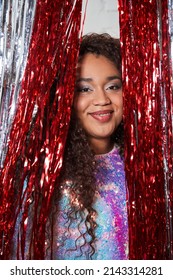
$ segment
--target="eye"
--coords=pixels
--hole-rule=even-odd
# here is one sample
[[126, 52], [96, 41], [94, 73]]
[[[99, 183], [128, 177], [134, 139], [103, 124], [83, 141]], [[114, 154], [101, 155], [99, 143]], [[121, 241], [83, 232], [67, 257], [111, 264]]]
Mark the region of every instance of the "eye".
[[109, 85], [108, 85], [106, 89], [109, 90], [110, 90], [113, 91], [111, 90], [115, 91], [120, 90], [122, 87], [122, 83], [121, 82], [117, 82], [117, 83]]
[[80, 89], [80, 92], [87, 92], [91, 90], [87, 87], [84, 87]]
[[93, 90], [89, 87], [87, 86], [77, 86], [75, 91], [79, 93], [87, 93]]
[[114, 90], [120, 89], [122, 87], [118, 85], [113, 85], [109, 87], [109, 89]]

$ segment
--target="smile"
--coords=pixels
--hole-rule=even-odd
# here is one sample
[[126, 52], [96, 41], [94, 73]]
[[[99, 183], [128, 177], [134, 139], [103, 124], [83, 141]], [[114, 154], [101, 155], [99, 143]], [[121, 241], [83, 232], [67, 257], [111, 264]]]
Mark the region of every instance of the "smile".
[[99, 111], [91, 113], [90, 114], [93, 118], [100, 122], [107, 122], [111, 120], [113, 112], [112, 110], [108, 110], [104, 111]]

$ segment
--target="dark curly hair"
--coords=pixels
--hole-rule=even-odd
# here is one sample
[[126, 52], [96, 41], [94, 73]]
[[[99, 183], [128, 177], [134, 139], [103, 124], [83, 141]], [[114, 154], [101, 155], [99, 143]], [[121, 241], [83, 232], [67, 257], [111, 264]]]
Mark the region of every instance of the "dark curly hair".
[[[69, 221], [71, 222], [77, 213], [82, 215], [82, 212], [86, 211], [87, 215], [85, 219], [86, 233], [81, 233], [86, 243], [85, 234], [88, 233], [91, 238], [89, 244], [89, 258], [91, 258], [95, 251], [94, 245], [96, 238], [95, 233], [96, 223], [95, 218], [97, 214], [93, 206], [96, 189], [96, 185], [94, 173], [96, 168], [96, 164], [93, 151], [90, 146], [85, 132], [75, 114], [75, 112], [72, 108], [72, 113], [66, 144], [61, 178], [62, 184], [68, 180], [71, 182], [72, 204], [72, 210], [68, 214]], [[80, 61], [86, 54], [91, 53], [99, 56], [100, 55], [104, 56], [114, 63], [121, 75], [121, 60], [120, 43], [118, 39], [114, 39], [108, 34], [99, 34], [93, 33], [84, 36], [81, 41], [78, 60]], [[113, 136], [113, 141], [117, 143], [123, 152], [123, 127], [121, 123]], [[76, 199], [80, 203], [75, 204]]]
[[121, 56], [120, 43], [119, 39], [114, 38], [110, 36], [110, 35], [106, 33], [100, 34], [94, 33], [93, 33], [83, 36], [80, 47], [79, 54], [79, 61], [82, 59], [85, 54], [90, 53], [97, 55], [100, 55], [104, 56], [114, 63], [117, 69], [120, 73], [121, 75], [122, 71], [122, 61]]

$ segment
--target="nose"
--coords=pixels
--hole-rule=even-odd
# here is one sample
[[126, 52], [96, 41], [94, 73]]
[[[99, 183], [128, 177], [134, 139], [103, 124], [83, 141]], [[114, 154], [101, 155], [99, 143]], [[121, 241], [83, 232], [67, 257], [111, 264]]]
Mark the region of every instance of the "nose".
[[95, 92], [94, 96], [93, 94], [93, 104], [96, 106], [100, 106], [98, 105], [103, 106], [108, 105], [112, 102], [111, 101], [108, 96], [104, 89], [98, 89]]

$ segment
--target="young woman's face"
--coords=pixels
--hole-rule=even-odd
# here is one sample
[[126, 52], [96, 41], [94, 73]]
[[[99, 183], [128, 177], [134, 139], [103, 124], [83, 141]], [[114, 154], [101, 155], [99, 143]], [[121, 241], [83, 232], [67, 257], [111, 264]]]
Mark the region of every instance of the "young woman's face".
[[77, 69], [77, 73], [76, 88], [74, 102], [74, 108], [79, 119], [83, 127], [87, 133], [91, 143], [100, 143], [104, 141], [109, 144], [110, 138], [120, 123], [122, 119], [123, 109], [122, 90], [122, 86], [121, 75], [114, 64], [110, 60], [105, 57], [101, 55], [97, 56], [93, 54], [86, 54], [83, 58], [78, 65]]

